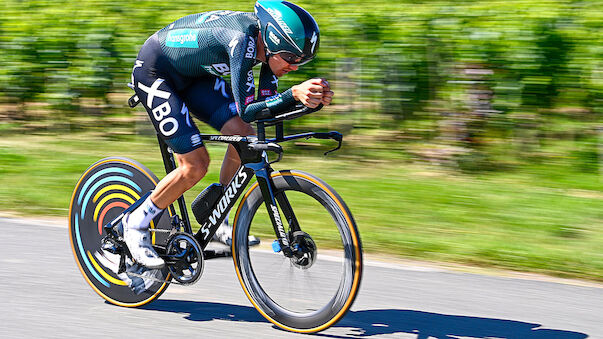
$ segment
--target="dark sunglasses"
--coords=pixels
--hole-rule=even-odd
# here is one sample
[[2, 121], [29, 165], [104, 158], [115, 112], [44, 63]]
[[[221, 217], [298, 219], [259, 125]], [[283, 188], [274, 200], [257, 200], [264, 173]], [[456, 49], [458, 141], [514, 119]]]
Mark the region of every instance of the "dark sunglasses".
[[304, 59], [294, 54], [289, 52], [284, 51], [277, 54], [284, 60], [284, 61], [293, 66], [297, 66], [302, 65], [312, 60], [310, 59]]

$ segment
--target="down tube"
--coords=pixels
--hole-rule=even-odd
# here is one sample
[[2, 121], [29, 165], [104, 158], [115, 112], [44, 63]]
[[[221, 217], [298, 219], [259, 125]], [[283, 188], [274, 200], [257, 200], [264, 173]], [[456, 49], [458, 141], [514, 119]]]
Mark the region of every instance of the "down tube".
[[232, 209], [247, 186], [254, 176], [254, 170], [243, 166], [241, 166], [226, 188], [216, 205], [212, 207], [212, 212], [209, 216], [218, 216], [213, 223], [209, 217], [200, 225], [200, 228], [194, 236], [204, 250], [207, 245], [209, 244], [213, 235], [219, 227], [226, 216], [228, 211]]

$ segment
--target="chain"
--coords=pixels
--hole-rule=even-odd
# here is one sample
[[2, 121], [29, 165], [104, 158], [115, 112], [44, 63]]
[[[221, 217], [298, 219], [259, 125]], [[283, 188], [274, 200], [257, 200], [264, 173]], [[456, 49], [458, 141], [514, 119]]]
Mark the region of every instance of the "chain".
[[161, 233], [168, 233], [173, 234], [178, 232], [179, 231], [174, 228], [170, 229], [171, 230], [163, 229], [150, 228], [149, 230], [150, 232]]

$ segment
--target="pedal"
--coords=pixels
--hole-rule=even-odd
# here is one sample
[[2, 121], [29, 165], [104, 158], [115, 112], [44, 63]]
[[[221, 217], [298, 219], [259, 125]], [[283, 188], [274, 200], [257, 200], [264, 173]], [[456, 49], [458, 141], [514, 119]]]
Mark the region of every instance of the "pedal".
[[132, 263], [127, 265], [126, 269], [118, 274], [119, 278], [126, 283], [131, 290], [138, 295], [148, 290], [154, 283], [170, 283], [164, 279], [160, 269], [150, 269], [135, 263]]
[[100, 241], [102, 242], [101, 249], [112, 254], [118, 255], [122, 253], [123, 249], [121, 245], [115, 240], [107, 236]]

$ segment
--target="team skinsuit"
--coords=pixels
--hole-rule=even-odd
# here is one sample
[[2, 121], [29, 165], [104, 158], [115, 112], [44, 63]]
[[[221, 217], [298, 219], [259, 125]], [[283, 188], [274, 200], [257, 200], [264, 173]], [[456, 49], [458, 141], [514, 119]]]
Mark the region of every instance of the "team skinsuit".
[[[179, 19], [152, 35], [141, 48], [133, 70], [132, 79], [136, 93], [147, 111], [156, 129], [174, 152], [181, 154], [189, 152], [203, 145], [197, 128], [190, 117], [190, 113], [218, 130], [230, 119], [238, 114], [246, 122], [255, 121], [257, 113], [267, 108], [272, 111], [282, 111], [296, 103], [290, 89], [282, 93], [277, 93], [278, 78], [274, 75], [267, 64], [263, 64], [260, 71], [259, 90], [256, 100], [253, 67], [260, 62], [256, 59], [256, 42], [259, 30], [257, 16], [253, 13], [226, 11], [213, 11], [187, 16]], [[230, 86], [222, 77], [230, 74]]]
[[[156, 130], [169, 147], [177, 154], [185, 154], [203, 146], [200, 134], [190, 115], [206, 122], [217, 130], [221, 130], [227, 121], [238, 115], [246, 122], [253, 122], [258, 116], [267, 117], [274, 113], [287, 110], [296, 104], [291, 88], [279, 94], [277, 90], [278, 80], [269, 65], [270, 57], [278, 54], [285, 63], [291, 66], [297, 66], [312, 60], [318, 50], [319, 30], [315, 21], [308, 12], [298, 6], [283, 0], [257, 0], [254, 13], [227, 11], [216, 11], [190, 15], [177, 20], [152, 35], [144, 44], [139, 53], [132, 72], [132, 84], [137, 96], [147, 111]], [[163, 267], [164, 262], [154, 250], [150, 241], [149, 222], [162, 211], [151, 200], [152, 194], [137, 208], [123, 218], [124, 240], [134, 260], [149, 268]], [[253, 67], [259, 63], [256, 47], [264, 46], [265, 55], [259, 58], [265, 60], [260, 72], [259, 90], [256, 96]], [[224, 223], [213, 237], [228, 244], [231, 232], [222, 232], [229, 227]], [[230, 85], [222, 78], [230, 75]], [[256, 41], [261, 36], [262, 42]]]

